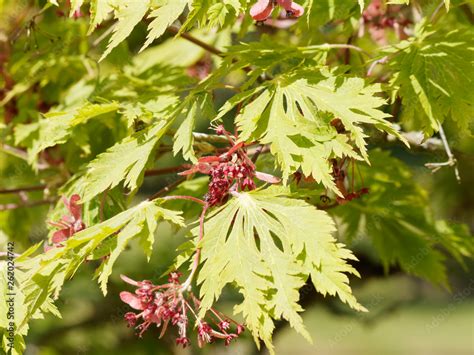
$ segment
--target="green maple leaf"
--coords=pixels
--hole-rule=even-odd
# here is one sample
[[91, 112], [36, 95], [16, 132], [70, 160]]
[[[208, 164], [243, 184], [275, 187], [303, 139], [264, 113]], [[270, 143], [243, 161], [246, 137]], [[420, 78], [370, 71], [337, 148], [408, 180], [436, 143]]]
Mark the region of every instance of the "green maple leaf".
[[62, 188], [66, 195], [70, 195], [76, 193], [80, 195], [83, 202], [90, 200], [103, 191], [113, 188], [123, 181], [124, 187], [134, 191], [143, 177], [144, 171], [153, 154], [154, 150], [160, 139], [166, 131], [172, 121], [168, 120], [161, 120], [146, 129], [127, 137], [99, 155], [86, 166], [76, 177], [69, 181], [67, 185]]
[[248, 3], [248, 0], [193, 0], [189, 2], [190, 12], [183, 26], [183, 30], [191, 27], [195, 23], [209, 27], [207, 28], [212, 28], [218, 26], [222, 27], [226, 26], [230, 26], [235, 22], [235, 18], [241, 13], [246, 11]]
[[74, 127], [85, 123], [89, 120], [105, 114], [117, 111], [119, 107], [119, 103], [113, 102], [112, 103], [96, 104], [86, 103], [80, 107], [69, 111], [51, 112], [44, 115], [44, 118], [34, 123], [22, 125], [18, 125], [15, 130], [15, 140], [16, 144], [22, 143], [28, 147], [28, 159], [30, 164], [35, 164], [37, 156], [40, 152], [49, 147], [64, 143], [70, 138]]
[[184, 159], [196, 162], [197, 160], [193, 146], [194, 142], [193, 131], [196, 125], [197, 118], [207, 118], [209, 121], [214, 115], [214, 108], [212, 100], [212, 97], [209, 93], [205, 92], [199, 95], [189, 95], [188, 97], [182, 106], [181, 114], [184, 118], [174, 136], [173, 151], [174, 155], [176, 155], [181, 151]]
[[[183, 219], [180, 212], [172, 211], [161, 207], [162, 199], [154, 201], [145, 201], [103, 222], [82, 230], [67, 240], [62, 248], [53, 248], [46, 252], [30, 258], [28, 256], [35, 250], [32, 248], [17, 259], [19, 290], [20, 299], [16, 306], [18, 310], [17, 317], [17, 335], [22, 336], [27, 335], [28, 323], [31, 319], [40, 317], [44, 314], [51, 313], [57, 316], [61, 316], [53, 303], [58, 296], [66, 280], [72, 277], [80, 266], [99, 249], [112, 238], [116, 239], [112, 244], [110, 258], [105, 261], [97, 271], [102, 292], [107, 293], [107, 280], [112, 271], [113, 264], [132, 238], [138, 238], [144, 248], [145, 253], [149, 256], [154, 242], [154, 234], [158, 221], [167, 221], [184, 227]], [[0, 285], [3, 277], [0, 273]], [[4, 327], [0, 321], [0, 328]]]
[[111, 274], [114, 263], [129, 243], [132, 238], [139, 238], [145, 252], [149, 260], [153, 249], [154, 239], [154, 234], [158, 225], [158, 220], [167, 220], [179, 226], [183, 227], [184, 225], [181, 213], [167, 210], [157, 205], [157, 203], [151, 203], [147, 202], [134, 213], [132, 218], [124, 228], [113, 239], [113, 243], [110, 248], [111, 252], [109, 256], [104, 262], [98, 272], [99, 276], [98, 280], [104, 295], [107, 293], [107, 285], [108, 279]]
[[444, 251], [448, 252], [455, 259], [462, 264], [464, 258], [470, 258], [474, 253], [474, 242], [466, 226], [449, 224], [444, 221], [436, 221], [429, 207], [429, 197], [424, 189], [416, 183], [408, 167], [401, 161], [380, 150], [374, 150], [370, 152], [372, 163], [370, 167], [361, 166], [360, 171], [364, 179], [364, 185], [369, 189], [370, 193], [345, 205], [339, 207], [333, 211], [334, 215], [341, 217], [341, 232], [349, 242], [358, 237], [367, 237], [371, 241], [382, 264], [387, 271], [392, 265], [398, 265], [406, 272], [426, 279], [432, 282], [447, 286], [447, 280]]
[[474, 90], [465, 90], [474, 86], [474, 33], [471, 29], [467, 30], [454, 30], [448, 33], [431, 32], [429, 26], [422, 25], [418, 27], [417, 35], [391, 48], [387, 53], [396, 53], [395, 57], [389, 61], [391, 67], [395, 72], [390, 82], [394, 97], [398, 94], [402, 100], [401, 120], [411, 129], [424, 131], [425, 135], [430, 136], [439, 129], [439, 125], [447, 118], [454, 120], [462, 131], [472, 131], [473, 127], [471, 122], [474, 115]]
[[153, 21], [149, 24], [148, 29], [149, 33], [148, 33], [146, 42], [140, 50], [141, 51], [150, 45], [153, 41], [161, 36], [166, 30], [181, 14], [184, 10], [186, 6], [190, 1], [188, 0], [173, 0], [168, 2], [162, 6], [152, 11], [148, 17], [149, 19], [153, 18]]
[[[236, 119], [240, 132], [240, 140], [258, 140], [264, 144], [270, 144], [270, 148], [282, 169], [285, 180], [300, 167], [306, 176], [312, 176], [328, 188], [339, 194], [331, 175], [331, 168], [328, 161], [331, 157], [348, 156], [357, 159], [368, 159], [364, 132], [361, 125], [372, 125], [378, 129], [399, 136], [386, 119], [389, 115], [378, 108], [385, 104], [385, 100], [375, 95], [382, 90], [379, 85], [366, 85], [363, 79], [338, 75], [326, 70], [313, 68], [296, 70], [290, 74], [284, 74], [259, 87], [235, 96], [221, 108], [218, 118], [223, 116], [239, 103], [248, 102]], [[340, 119], [349, 134], [349, 140], [346, 134], [339, 134], [330, 123], [335, 118]], [[258, 96], [250, 102], [249, 97]], [[354, 149], [349, 143], [355, 144]]]
[[[239, 0], [211, 0], [162, 0], [157, 2], [148, 0], [139, 1], [123, 0], [110, 1], [104, 0], [91, 0], [91, 16], [89, 34], [112, 13], [116, 21], [107, 47], [100, 60], [104, 59], [111, 51], [127, 38], [142, 19], [149, 13], [148, 19], [153, 19], [148, 26], [147, 38], [140, 51], [147, 47], [156, 39], [162, 36], [168, 27], [175, 22], [187, 7], [191, 8], [187, 18], [180, 30], [190, 29], [196, 22], [201, 27], [205, 26], [210, 27], [217, 25], [222, 27], [232, 25], [236, 16], [245, 9], [246, 1], [242, 4]], [[76, 10], [82, 4], [83, 0], [75, 0], [72, 4]], [[71, 15], [75, 12], [71, 8]]]
[[210, 215], [204, 226], [204, 237], [201, 244], [203, 265], [198, 278], [202, 300], [201, 307], [202, 314], [209, 309], [227, 284], [233, 283], [243, 296], [243, 301], [234, 311], [243, 313], [247, 325], [257, 341], [260, 337], [271, 350], [271, 335], [274, 327], [272, 319], [286, 319], [297, 331], [310, 340], [299, 313], [303, 310], [299, 304], [299, 290], [310, 276], [317, 291], [323, 294], [336, 295], [344, 302], [356, 310], [365, 311], [352, 295], [347, 274], [359, 274], [347, 261], [356, 258], [330, 235], [335, 229], [333, 221], [327, 214], [302, 201], [285, 197], [288, 192], [285, 188], [273, 188], [247, 193], [239, 193], [226, 204]]
[[92, 33], [98, 25], [104, 21], [113, 10], [112, 6], [108, 0], [93, 0], [90, 4], [90, 26], [88, 31], [88, 35]]
[[148, 11], [150, 6], [150, 0], [137, 1], [121, 0], [114, 5], [114, 15], [117, 21], [114, 25], [113, 32], [106, 49], [100, 60], [102, 60], [117, 46], [128, 37], [134, 28], [143, 18]]

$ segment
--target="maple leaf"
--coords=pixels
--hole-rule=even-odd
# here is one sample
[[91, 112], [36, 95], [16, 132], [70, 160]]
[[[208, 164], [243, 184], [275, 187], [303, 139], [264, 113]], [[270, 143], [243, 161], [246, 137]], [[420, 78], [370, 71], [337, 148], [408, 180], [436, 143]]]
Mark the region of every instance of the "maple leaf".
[[472, 125], [474, 94], [474, 90], [465, 90], [474, 86], [474, 33], [471, 29], [467, 30], [458, 29], [447, 33], [439, 33], [431, 31], [431, 27], [421, 24], [415, 36], [387, 50], [387, 53], [396, 55], [389, 62], [394, 74], [390, 82], [394, 100], [397, 94], [402, 100], [401, 120], [412, 130], [423, 130], [426, 136], [431, 136], [434, 132], [439, 130], [439, 125], [448, 117], [456, 122], [461, 131], [472, 131], [474, 127]]
[[114, 8], [114, 15], [117, 20], [114, 26], [112, 35], [105, 51], [99, 60], [102, 60], [117, 46], [128, 37], [134, 28], [143, 18], [148, 11], [150, 6], [150, 0], [135, 1], [123, 0], [118, 2]]
[[154, 202], [147, 202], [137, 210], [124, 228], [113, 239], [113, 244], [109, 247], [111, 251], [109, 256], [101, 266], [98, 272], [99, 276], [98, 280], [101, 288], [105, 296], [107, 292], [107, 285], [108, 279], [111, 274], [114, 263], [127, 246], [131, 239], [138, 238], [149, 260], [153, 249], [154, 239], [154, 234], [158, 225], [158, 220], [166, 220], [184, 228], [183, 220], [180, 212], [171, 211], [160, 207], [158, 203]]
[[87, 122], [91, 119], [113, 112], [117, 111], [119, 107], [119, 103], [113, 102], [112, 103], [96, 104], [86, 103], [80, 107], [68, 111], [52, 112], [45, 114], [43, 119], [31, 124], [17, 125], [15, 132], [15, 138], [16, 144], [24, 143], [28, 148], [28, 159], [31, 165], [36, 162], [38, 154], [45, 149], [66, 142], [72, 133], [74, 127]]
[[[104, 295], [107, 291], [107, 281], [112, 271], [113, 264], [132, 238], [138, 238], [144, 248], [145, 253], [149, 256], [153, 246], [155, 230], [159, 221], [167, 221], [182, 227], [184, 223], [180, 212], [172, 211], [161, 207], [163, 200], [145, 201], [129, 209], [124, 211], [105, 221], [80, 231], [66, 241], [63, 247], [51, 249], [45, 253], [29, 258], [27, 257], [37, 249], [40, 243], [26, 251], [17, 259], [19, 288], [22, 298], [17, 304], [18, 311], [16, 320], [18, 336], [26, 335], [29, 320], [50, 313], [60, 317], [59, 313], [53, 304], [53, 300], [57, 299], [65, 281], [73, 276], [79, 267], [98, 249], [111, 238], [115, 241], [108, 247], [111, 252], [110, 258], [105, 261], [96, 272], [99, 277], [99, 282]], [[2, 280], [0, 269], [0, 285]], [[20, 269], [22, 277], [20, 279]]]
[[172, 121], [166, 120], [161, 120], [144, 130], [127, 137], [96, 157], [63, 188], [64, 191], [69, 191], [78, 193], [82, 198], [83, 202], [89, 201], [94, 197], [105, 190], [113, 188], [123, 181], [124, 187], [128, 188], [132, 191], [136, 189], [153, 152], [155, 147], [169, 126]]
[[[252, 101], [247, 103], [235, 120], [240, 130], [240, 140], [258, 140], [264, 144], [270, 144], [270, 148], [282, 170], [284, 179], [288, 180], [289, 175], [301, 168], [306, 177], [312, 175], [316, 181], [321, 182], [328, 188], [339, 194], [332, 177], [328, 160], [332, 157], [348, 156], [357, 159], [368, 159], [364, 132], [361, 125], [366, 124], [395, 135], [404, 140], [385, 118], [391, 117], [379, 109], [386, 101], [382, 98], [375, 95], [382, 90], [379, 85], [366, 85], [363, 79], [338, 75], [320, 68], [294, 70], [291, 74], [280, 76], [256, 89], [251, 89], [236, 96], [221, 108], [218, 119], [228, 112], [239, 103], [246, 101], [252, 96], [258, 96]], [[349, 135], [349, 140], [345, 133], [339, 133], [330, 123], [335, 118], [340, 119]]]
[[237, 193], [228, 203], [210, 215], [204, 225], [204, 237], [201, 244], [203, 265], [198, 278], [202, 298], [201, 311], [205, 312], [219, 296], [226, 284], [234, 284], [243, 296], [243, 302], [233, 310], [244, 314], [248, 328], [253, 332], [256, 342], [260, 337], [271, 350], [271, 334], [274, 327], [272, 319], [284, 318], [300, 333], [310, 341], [310, 337], [299, 314], [303, 310], [299, 304], [299, 290], [310, 276], [317, 291], [323, 294], [336, 295], [355, 310], [365, 311], [352, 294], [347, 274], [359, 274], [346, 260], [356, 260], [353, 254], [331, 236], [335, 229], [333, 221], [324, 211], [320, 211], [303, 201], [286, 197], [288, 190], [284, 188], [273, 187], [268, 189], [244, 193]]
[[147, 40], [140, 50], [141, 52], [152, 43], [155, 39], [160, 37], [166, 30], [181, 14], [184, 10], [186, 6], [189, 2], [189, 0], [174, 0], [168, 2], [162, 6], [152, 11], [148, 17], [150, 19], [154, 20], [149, 24], [148, 29], [149, 32], [147, 36]]
[[208, 118], [208, 119], [214, 115], [214, 109], [212, 99], [212, 97], [209, 93], [205, 92], [200, 95], [189, 95], [182, 106], [180, 116], [185, 116], [174, 136], [173, 151], [174, 155], [176, 155], [180, 152], [182, 152], [183, 158], [195, 162], [197, 161], [193, 146], [194, 142], [193, 131], [196, 125], [197, 119], [202, 118]]

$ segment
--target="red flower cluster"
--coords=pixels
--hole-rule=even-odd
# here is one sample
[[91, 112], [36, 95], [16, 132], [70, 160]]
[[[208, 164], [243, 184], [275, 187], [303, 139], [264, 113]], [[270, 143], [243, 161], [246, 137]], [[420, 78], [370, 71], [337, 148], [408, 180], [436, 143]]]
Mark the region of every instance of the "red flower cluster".
[[179, 174], [182, 175], [188, 175], [198, 172], [209, 175], [211, 178], [205, 200], [208, 206], [215, 206], [226, 202], [230, 190], [252, 190], [256, 188], [254, 178], [270, 183], [279, 183], [280, 179], [268, 174], [262, 173], [255, 170], [255, 166], [245, 151], [243, 142], [236, 143], [236, 137], [233, 136], [221, 126], [216, 129], [216, 133], [227, 137], [232, 146], [227, 152], [217, 156], [207, 156], [199, 159], [198, 163], [188, 170]]
[[[187, 334], [189, 320], [188, 311], [194, 317], [194, 325], [197, 329], [197, 340], [200, 347], [217, 339], [223, 339], [226, 346], [244, 331], [244, 327], [221, 313], [211, 308], [212, 317], [207, 320], [197, 317], [200, 301], [189, 291], [189, 301], [184, 297], [183, 292], [188, 290], [179, 282], [180, 272], [171, 272], [167, 284], [159, 285], [154, 285], [147, 280], [137, 282], [125, 276], [121, 276], [123, 280], [137, 288], [134, 294], [124, 291], [120, 293], [120, 299], [140, 313], [127, 312], [124, 317], [130, 327], [137, 327], [139, 337], [153, 324], [161, 328], [160, 338], [164, 335], [169, 325], [176, 326], [178, 333], [176, 344], [185, 347], [191, 344]], [[231, 326], [231, 321], [236, 327], [235, 333], [228, 332]], [[141, 319], [141, 324], [136, 325]]]
[[208, 193], [205, 198], [206, 202], [211, 206], [217, 205], [225, 202], [228, 193], [235, 181], [240, 191], [245, 189], [252, 190], [256, 188], [253, 178], [255, 175], [255, 169], [254, 165], [244, 161], [236, 162], [229, 161], [231, 162], [222, 162], [216, 166], [211, 168], [210, 172], [211, 180], [209, 184], [209, 188]]
[[286, 17], [298, 17], [302, 16], [304, 12], [304, 8], [299, 4], [295, 3], [291, 0], [258, 0], [252, 7], [250, 10], [250, 14], [254, 20], [261, 22], [267, 20], [270, 16], [276, 6], [281, 6], [286, 12]]
[[[66, 207], [70, 213], [70, 215], [64, 215], [59, 222], [48, 222], [52, 225], [60, 229], [55, 232], [52, 237], [52, 243], [57, 247], [62, 247], [62, 243], [76, 233], [86, 228], [85, 224], [82, 220], [82, 208], [77, 204], [80, 200], [80, 195], [75, 194], [70, 197], [69, 201], [67, 198], [63, 197], [63, 201]], [[47, 246], [44, 250], [49, 250], [52, 246]]]

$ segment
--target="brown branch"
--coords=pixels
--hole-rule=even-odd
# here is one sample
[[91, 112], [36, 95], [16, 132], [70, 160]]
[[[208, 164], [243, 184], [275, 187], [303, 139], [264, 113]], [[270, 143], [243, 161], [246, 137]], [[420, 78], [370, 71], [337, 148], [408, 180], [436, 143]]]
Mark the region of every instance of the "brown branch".
[[259, 156], [262, 152], [265, 147], [264, 145], [259, 145], [255, 150], [255, 151], [251, 160], [253, 163], [257, 163], [256, 162]]
[[213, 46], [206, 43], [200, 40], [192, 35], [188, 33], [180, 33], [180, 29], [176, 26], [169, 26], [168, 31], [185, 39], [199, 46], [209, 52], [213, 54], [217, 55], [221, 57], [223, 56], [223, 52]]
[[180, 172], [191, 168], [193, 166], [190, 164], [182, 164], [182, 165], [170, 167], [155, 169], [151, 169], [146, 171], [144, 175], [145, 177], [163, 175], [178, 172]]
[[7, 189], [0, 189], [0, 194], [12, 194], [24, 192], [33, 191], [39, 191], [43, 190], [48, 186], [44, 185], [36, 185], [38, 186], [33, 186], [17, 188]]
[[12, 203], [8, 204], [0, 205], [0, 211], [13, 210], [21, 208], [37, 207], [38, 206], [50, 204], [54, 203], [57, 199], [45, 199], [47, 200], [42, 200], [30, 202], [20, 203]]
[[170, 184], [164, 187], [160, 190], [148, 198], [150, 201], [158, 198], [164, 195], [169, 192], [175, 188], [180, 184], [186, 180], [186, 177], [181, 177], [177, 179], [177, 180]]

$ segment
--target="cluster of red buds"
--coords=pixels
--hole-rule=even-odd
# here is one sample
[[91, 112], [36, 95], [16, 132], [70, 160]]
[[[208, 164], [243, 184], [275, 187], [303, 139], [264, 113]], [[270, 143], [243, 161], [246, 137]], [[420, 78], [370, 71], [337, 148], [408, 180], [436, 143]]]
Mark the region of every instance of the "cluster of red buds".
[[411, 22], [410, 20], [406, 19], [401, 11], [401, 6], [385, 6], [382, 0], [372, 0], [372, 1], [365, 10], [362, 15], [363, 26], [361, 26], [361, 31], [358, 36], [362, 36], [364, 31], [364, 27], [367, 27], [372, 39], [376, 42], [382, 44], [387, 44], [387, 39], [385, 31], [388, 28], [394, 29], [399, 39], [406, 39], [407, 36], [404, 30]]
[[[64, 245], [61, 243], [65, 241], [69, 238], [76, 233], [86, 228], [86, 227], [82, 219], [82, 208], [78, 203], [80, 200], [80, 196], [76, 194], [71, 196], [69, 200], [63, 196], [63, 201], [70, 214], [68, 215], [63, 215], [59, 222], [48, 222], [53, 226], [60, 229], [55, 232], [54, 233], [51, 240], [55, 248], [56, 247], [61, 247]], [[46, 251], [54, 247], [52, 246], [45, 246], [45, 251]]]
[[[121, 276], [122, 280], [136, 287], [135, 293], [124, 291], [120, 293], [121, 300], [140, 313], [127, 312], [124, 317], [130, 327], [137, 328], [139, 337], [153, 324], [161, 328], [160, 338], [164, 335], [169, 325], [176, 327], [178, 335], [176, 343], [184, 348], [191, 344], [187, 333], [191, 317], [197, 332], [197, 339], [199, 348], [218, 339], [223, 339], [226, 347], [245, 330], [244, 326], [212, 308], [203, 319], [198, 316], [200, 301], [187, 288], [185, 283], [181, 284], [179, 279], [181, 275], [178, 271], [169, 274], [168, 283], [161, 285], [155, 285], [149, 280], [135, 281], [125, 276]], [[231, 327], [235, 328], [235, 332], [230, 332]], [[184, 296], [185, 291], [188, 297]]]
[[231, 145], [230, 149], [226, 152], [220, 155], [203, 157], [199, 159], [197, 164], [190, 169], [179, 174], [182, 175], [187, 175], [199, 172], [200, 173], [210, 175], [210, 181], [207, 195], [205, 196], [205, 200], [208, 206], [215, 206], [226, 202], [229, 192], [233, 189], [237, 191], [252, 190], [256, 188], [254, 178], [270, 183], [279, 183], [280, 179], [268, 174], [256, 171], [254, 164], [245, 151], [245, 146], [243, 142], [236, 143], [236, 137], [231, 135], [231, 133], [225, 130], [223, 126], [218, 126], [215, 132], [219, 135], [225, 135]]
[[291, 0], [259, 0], [250, 8], [250, 14], [255, 21], [262, 22], [268, 19], [271, 15], [275, 7], [280, 6], [283, 8], [286, 13], [286, 17], [291, 18], [297, 18], [303, 15], [305, 9], [300, 5], [296, 3]]

